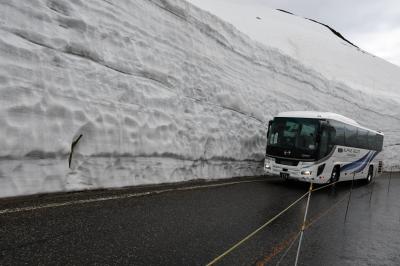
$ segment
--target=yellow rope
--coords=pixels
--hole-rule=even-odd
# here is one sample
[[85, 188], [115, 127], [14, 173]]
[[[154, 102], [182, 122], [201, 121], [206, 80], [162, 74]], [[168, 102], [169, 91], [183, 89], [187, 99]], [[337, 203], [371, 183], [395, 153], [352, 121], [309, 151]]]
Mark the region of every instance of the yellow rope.
[[[255, 264], [260, 266], [264, 265], [270, 261], [277, 255], [285, 248], [287, 247], [291, 240], [295, 241], [299, 236], [303, 228], [299, 228], [301, 229], [297, 232], [294, 232], [291, 237], [283, 241], [279, 244], [273, 247], [272, 249], [272, 253], [266, 256], [261, 260], [260, 260]], [[308, 221], [305, 226], [304, 230], [308, 230], [312, 225], [331, 211], [339, 204], [344, 201], [349, 193], [344, 194], [340, 199], [327, 209], [322, 211], [321, 211], [308, 220]], [[284, 254], [281, 259], [286, 255]], [[278, 261], [277, 266], [279, 263]]]
[[299, 198], [292, 203], [286, 208], [269, 220], [261, 226], [254, 231], [238, 242], [230, 248], [220, 255], [207, 264], [207, 266], [213, 265], [231, 252], [246, 241], [252, 237], [256, 234], [261, 230], [270, 224], [301, 200], [311, 192], [309, 191], [308, 191]]
[[[217, 257], [207, 264], [207, 266], [209, 266], [213, 265], [224, 257], [230, 253], [235, 249], [248, 240], [256, 234], [261, 230], [270, 224], [287, 211], [305, 197], [310, 193], [313, 192], [332, 186], [337, 183], [339, 182], [337, 181], [334, 182], [318, 188], [312, 189], [312, 184], [310, 187], [309, 191], [304, 194], [299, 198], [292, 203], [286, 208], [269, 220], [261, 226], [241, 240], [234, 245], [223, 253]], [[303, 223], [301, 230], [305, 230], [307, 226]]]
[[312, 192], [314, 192], [325, 188], [333, 185], [339, 182], [340, 181], [335, 181], [335, 182], [328, 184], [318, 188], [313, 189]]

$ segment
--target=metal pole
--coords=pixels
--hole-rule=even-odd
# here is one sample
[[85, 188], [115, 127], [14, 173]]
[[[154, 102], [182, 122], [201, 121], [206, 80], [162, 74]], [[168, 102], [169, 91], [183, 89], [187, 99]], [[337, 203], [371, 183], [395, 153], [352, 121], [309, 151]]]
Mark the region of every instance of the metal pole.
[[391, 168], [391, 170], [389, 175], [389, 179], [387, 193], [389, 193], [390, 186], [393, 169], [393, 165]]
[[309, 193], [308, 196], [306, 208], [305, 212], [302, 226], [301, 231], [298, 247], [296, 256], [295, 265], [296, 266], [297, 266], [299, 257], [299, 255], [301, 247], [302, 240], [305, 228], [305, 227], [307, 216], [310, 200], [313, 183], [310, 183]]
[[371, 186], [371, 191], [369, 201], [369, 206], [371, 206], [371, 201], [374, 188], [375, 182], [375, 177]]
[[351, 198], [352, 191], [353, 189], [355, 175], [355, 171], [353, 174], [353, 177], [350, 191], [347, 205], [345, 216], [344, 223], [345, 223], [347, 219], [347, 215], [348, 211]]

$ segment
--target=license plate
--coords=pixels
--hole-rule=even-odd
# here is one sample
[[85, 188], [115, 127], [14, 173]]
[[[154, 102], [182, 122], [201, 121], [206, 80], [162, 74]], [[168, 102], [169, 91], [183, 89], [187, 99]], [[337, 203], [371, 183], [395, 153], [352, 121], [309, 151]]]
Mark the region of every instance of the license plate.
[[281, 178], [286, 179], [290, 178], [289, 177], [289, 174], [287, 173], [283, 173], [281, 172], [280, 174]]

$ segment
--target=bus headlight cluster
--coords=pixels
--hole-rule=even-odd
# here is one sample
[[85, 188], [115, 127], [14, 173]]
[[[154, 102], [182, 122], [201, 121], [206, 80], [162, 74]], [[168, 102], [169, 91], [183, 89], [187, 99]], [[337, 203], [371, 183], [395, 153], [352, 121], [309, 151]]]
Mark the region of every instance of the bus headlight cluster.
[[301, 174], [304, 175], [311, 175], [312, 173], [312, 171], [306, 170], [305, 171], [301, 171]]
[[266, 158], [264, 164], [264, 168], [267, 170], [271, 170], [271, 163], [270, 159]]

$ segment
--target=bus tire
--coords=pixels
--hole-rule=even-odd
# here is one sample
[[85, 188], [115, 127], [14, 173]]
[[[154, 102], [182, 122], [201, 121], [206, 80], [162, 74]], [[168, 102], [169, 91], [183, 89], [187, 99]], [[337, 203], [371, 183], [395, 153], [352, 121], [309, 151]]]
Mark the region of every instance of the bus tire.
[[338, 181], [340, 176], [340, 166], [336, 165], [338, 166], [336, 166], [333, 168], [329, 182], [329, 183], [333, 183]]
[[367, 176], [365, 179], [365, 183], [368, 184], [372, 181], [373, 177], [373, 166], [371, 165], [370, 164]]

